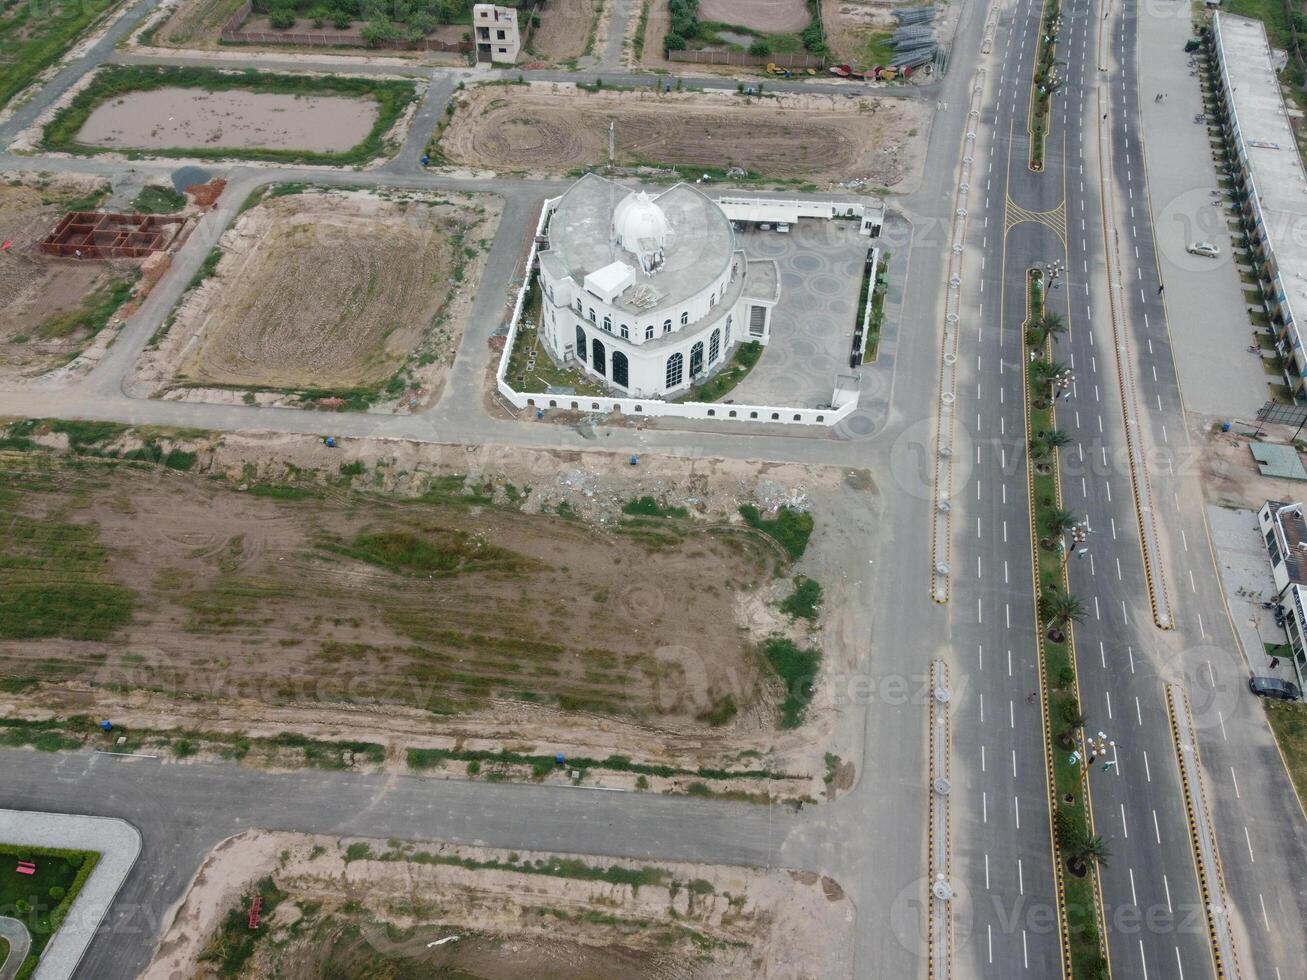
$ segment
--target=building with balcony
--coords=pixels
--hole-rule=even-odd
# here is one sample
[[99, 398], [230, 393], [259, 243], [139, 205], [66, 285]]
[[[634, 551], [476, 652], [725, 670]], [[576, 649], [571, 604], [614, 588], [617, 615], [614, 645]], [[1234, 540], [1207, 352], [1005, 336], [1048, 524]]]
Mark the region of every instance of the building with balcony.
[[521, 46], [517, 9], [487, 3], [478, 3], [473, 6], [473, 33], [477, 63], [499, 63], [512, 64], [516, 62]]
[[538, 255], [542, 309], [540, 337], [546, 350], [560, 364], [572, 364], [621, 393], [641, 397], [673, 398], [704, 380], [728, 362], [735, 344], [746, 341], [769, 342], [773, 311], [780, 296], [780, 275], [775, 261], [750, 259], [738, 248], [730, 221], [718, 204], [691, 185], [679, 184], [655, 196], [588, 173], [558, 198], [545, 202], [549, 215]]
[[1307, 599], [1307, 523], [1301, 502], [1267, 501], [1258, 512], [1259, 528], [1263, 536], [1271, 563], [1278, 601], [1284, 612], [1285, 630], [1292, 653], [1295, 671], [1301, 684], [1303, 672], [1307, 667]]
[[1277, 349], [1283, 361], [1285, 382], [1296, 399], [1303, 399], [1307, 360], [1301, 334], [1307, 310], [1307, 180], [1284, 102], [1272, 54], [1262, 21], [1216, 12], [1212, 22], [1212, 51], [1215, 62], [1217, 114], [1229, 151], [1235, 199], [1248, 238], [1253, 267], [1259, 281], [1264, 308], [1276, 332]]

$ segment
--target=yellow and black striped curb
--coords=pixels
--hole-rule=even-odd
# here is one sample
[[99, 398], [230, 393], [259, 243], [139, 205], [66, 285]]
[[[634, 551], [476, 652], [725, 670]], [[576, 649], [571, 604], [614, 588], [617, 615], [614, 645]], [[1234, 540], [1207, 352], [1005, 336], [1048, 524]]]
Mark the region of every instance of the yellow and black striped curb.
[[[928, 980], [948, 980], [952, 975], [952, 955], [953, 949], [952, 916], [946, 906], [942, 918], [937, 912], [938, 901], [932, 893], [933, 884], [939, 879], [949, 882], [951, 867], [951, 826], [949, 796], [936, 793], [936, 779], [950, 779], [949, 762], [951, 750], [951, 724], [948, 714], [948, 705], [940, 702], [936, 696], [938, 690], [949, 690], [949, 677], [947, 665], [943, 660], [936, 660], [931, 667], [932, 686], [929, 696], [928, 727], [928, 753], [927, 876], [925, 901], [927, 910], [927, 948]], [[942, 862], [936, 860], [936, 818], [942, 806], [944, 842]], [[943, 947], [943, 969], [935, 969], [941, 943]], [[943, 773], [936, 764], [937, 753], [942, 760]], [[941, 749], [938, 743], [941, 738], [944, 743]]]
[[[1239, 978], [1240, 974], [1232, 935], [1227, 935], [1228, 942], [1222, 940], [1217, 914], [1225, 915], [1228, 924], [1228, 902], [1223, 871], [1201, 775], [1201, 762], [1187, 696], [1177, 685], [1167, 683], [1165, 692], [1171, 731], [1181, 780], [1191, 847], [1204, 909], [1215, 973], [1217, 979]], [[1202, 858], [1199, 819], [1203, 820], [1211, 842], [1212, 869]], [[1190, 740], [1186, 742], [1180, 731], [1179, 714], [1183, 711]], [[1191, 779], [1184, 755], [1186, 749], [1192, 753], [1193, 780]], [[1228, 954], [1223, 950], [1228, 945]]]
[[[1034, 77], [1038, 69], [1040, 52], [1044, 36], [1048, 10], [1048, 0], [1044, 0], [1041, 10], [1038, 38], [1034, 49], [1031, 73], [1030, 95], [1028, 104], [1027, 127], [1029, 151], [1027, 155], [1027, 167], [1031, 172], [1042, 173], [1044, 168], [1042, 162], [1037, 167], [1033, 162], [1035, 142], [1034, 127], [1036, 92]], [[1045, 126], [1044, 134], [1039, 138], [1041, 162], [1046, 154], [1046, 143], [1049, 126]], [[1051, 123], [1052, 115], [1052, 96], [1050, 92], [1048, 117]], [[1054, 53], [1057, 45], [1051, 44]]]

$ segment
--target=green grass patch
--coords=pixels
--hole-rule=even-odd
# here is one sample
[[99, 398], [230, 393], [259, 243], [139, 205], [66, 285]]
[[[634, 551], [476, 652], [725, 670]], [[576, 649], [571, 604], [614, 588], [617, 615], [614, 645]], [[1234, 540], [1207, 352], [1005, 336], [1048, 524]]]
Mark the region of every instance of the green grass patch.
[[[624, 756], [612, 755], [602, 759], [583, 757], [567, 757], [564, 768], [577, 770], [600, 769], [666, 778], [693, 776], [711, 780], [784, 778], [781, 774], [764, 769], [729, 770], [704, 766], [694, 770], [664, 765], [635, 762]], [[504, 751], [429, 748], [431, 749], [409, 749], [406, 757], [409, 768], [419, 771], [440, 767], [447, 761], [478, 763], [478, 772], [488, 765], [515, 765], [533, 768], [542, 763], [557, 767], [553, 755], [535, 755]]]
[[78, 640], [105, 640], [131, 620], [136, 597], [133, 591], [108, 580], [107, 552], [98, 542], [98, 527], [93, 523], [75, 524], [12, 513], [6, 516], [6, 533], [0, 537], [0, 577], [6, 584], [0, 591], [0, 637], [8, 639], [33, 639], [56, 637]]
[[[45, 126], [42, 141], [44, 149], [81, 154], [127, 152], [129, 156], [183, 156], [210, 159], [237, 158], [277, 162], [329, 165], [361, 165], [388, 152], [385, 137], [408, 105], [417, 99], [413, 83], [355, 76], [333, 75], [315, 76], [265, 73], [253, 70], [231, 71], [185, 67], [110, 65], [100, 69], [89, 84]], [[301, 149], [189, 147], [145, 151], [92, 146], [78, 142], [77, 136], [94, 109], [103, 103], [139, 92], [167, 87], [195, 88], [210, 92], [235, 90], [306, 97], [327, 96], [371, 99], [377, 103], [377, 116], [369, 133], [358, 145], [341, 152], [315, 152]]]
[[[273, 931], [272, 921], [274, 911], [286, 896], [275, 885], [271, 876], [266, 876], [257, 883], [253, 892], [243, 895], [238, 905], [228, 912], [217, 932], [206, 944], [197, 958], [202, 962], [211, 963], [223, 978], [234, 978], [239, 976], [260, 942]], [[255, 892], [262, 898], [259, 927], [250, 931], [248, 920]]]
[[802, 618], [813, 622], [817, 619], [823, 596], [822, 586], [815, 580], [799, 575], [794, 578], [794, 591], [781, 604], [781, 609], [792, 618]]
[[150, 214], [169, 214], [178, 212], [186, 206], [187, 200], [185, 195], [177, 192], [173, 188], [157, 185], [148, 185], [133, 199], [130, 206], [134, 211]]
[[756, 506], [750, 504], [740, 505], [739, 512], [749, 526], [768, 534], [780, 544], [792, 561], [796, 561], [802, 557], [805, 551], [814, 526], [812, 514], [781, 505], [775, 518], [764, 518]]
[[39, 74], [62, 57], [78, 38], [106, 12], [116, 5], [117, 0], [81, 0], [77, 3], [46, 4], [9, 0], [0, 5], [0, 91], [0, 107], [33, 82]]
[[783, 684], [785, 694], [780, 711], [782, 728], [794, 728], [801, 724], [805, 711], [815, 692], [815, 681], [820, 666], [821, 654], [817, 649], [801, 649], [790, 640], [779, 636], [772, 636], [761, 647], [762, 656]]
[[405, 861], [410, 863], [455, 866], [470, 870], [510, 871], [524, 874], [566, 878], [587, 881], [599, 881], [614, 885], [624, 885], [637, 889], [642, 886], [657, 886], [669, 883], [672, 877], [670, 872], [654, 867], [631, 868], [618, 865], [598, 866], [576, 858], [551, 857], [532, 861], [520, 861], [514, 855], [504, 862], [496, 859], [485, 860], [399, 848], [380, 854], [377, 859], [384, 861]]
[[643, 496], [631, 500], [622, 506], [623, 513], [632, 516], [639, 516], [665, 518], [689, 518], [689, 513], [686, 508], [678, 506], [661, 506], [653, 496]]
[[88, 339], [100, 332], [124, 303], [131, 299], [140, 276], [139, 269], [114, 279], [85, 297], [76, 309], [49, 317], [35, 328], [35, 334], [43, 340], [65, 339], [82, 330]]
[[763, 348], [756, 340], [738, 344], [729, 363], [723, 367], [706, 381], [677, 399], [679, 401], [718, 402], [739, 385], [748, 375], [761, 357]]
[[[0, 906], [5, 915], [18, 918], [27, 928], [31, 936], [31, 949], [19, 972], [18, 977], [29, 977], [45, 948], [66, 917], [67, 912], [100, 858], [97, 852], [31, 847], [0, 843]], [[36, 873], [30, 876], [17, 874], [14, 870], [19, 860], [31, 860], [36, 866]]]
[[1274, 733], [1300, 802], [1307, 806], [1307, 704], [1262, 700], [1271, 729]]

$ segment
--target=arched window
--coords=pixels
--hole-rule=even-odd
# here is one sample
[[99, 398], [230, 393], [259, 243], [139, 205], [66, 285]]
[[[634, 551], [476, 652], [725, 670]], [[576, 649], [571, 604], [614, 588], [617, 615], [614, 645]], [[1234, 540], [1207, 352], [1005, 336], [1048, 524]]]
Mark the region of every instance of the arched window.
[[671, 319], [666, 319], [663, 324], [663, 333], [666, 334], [671, 332], [672, 328], [672, 323]]
[[578, 324], [576, 327], [576, 357], [584, 364], [586, 360], [587, 350], [586, 335], [582, 327]]
[[629, 339], [630, 334], [628, 325], [623, 322], [620, 326], [620, 336], [624, 339]]
[[592, 323], [596, 322], [596, 316], [594, 308], [589, 308], [589, 314], [588, 318]]
[[620, 351], [614, 351], [611, 358], [611, 365], [612, 369], [611, 376], [613, 383], [623, 388], [628, 388], [628, 363], [626, 355]]
[[654, 336], [655, 327], [651, 324], [650, 324], [645, 327], [645, 340], [652, 340]]
[[683, 360], [682, 355], [678, 352], [669, 356], [666, 366], [665, 379], [665, 387], [670, 390], [680, 385], [682, 380], [683, 364]]
[[578, 297], [576, 301], [576, 306], [578, 314], [583, 314], [583, 309], [582, 300]]
[[694, 344], [691, 350], [689, 371], [691, 379], [695, 377], [703, 371], [704, 363], [704, 346], [702, 340]]
[[606, 352], [604, 344], [596, 338], [592, 342], [592, 367], [595, 372], [601, 375], [606, 374]]
[[607, 313], [604, 317], [602, 326], [605, 331], [611, 333], [612, 331], [612, 324], [611, 317]]
[[683, 326], [687, 325], [689, 321], [689, 316], [688, 311], [683, 311], [680, 318], [680, 324]]
[[710, 294], [710, 308], [715, 307], [717, 300], [717, 296], [715, 292]]
[[731, 342], [732, 315], [728, 315], [725, 322], [724, 335], [724, 344], [726, 349], [729, 350]]
[[712, 334], [710, 340], [708, 362], [711, 364], [715, 363], [720, 354], [720, 345], [721, 333], [720, 329], [715, 329]]

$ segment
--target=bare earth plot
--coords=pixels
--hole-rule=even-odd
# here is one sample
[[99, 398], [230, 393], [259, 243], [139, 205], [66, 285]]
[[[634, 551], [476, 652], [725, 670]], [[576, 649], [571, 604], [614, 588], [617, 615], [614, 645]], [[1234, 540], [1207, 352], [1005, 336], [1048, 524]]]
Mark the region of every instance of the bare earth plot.
[[378, 108], [373, 100], [328, 96], [308, 96], [233, 90], [217, 92], [178, 87], [128, 93], [95, 107], [78, 134], [78, 142], [90, 145], [134, 149], [166, 149], [190, 147], [246, 149], [295, 149], [321, 153], [343, 152], [363, 142], [374, 125]]
[[[172, 911], [144, 980], [277, 977], [461, 977], [578, 980], [636, 976], [665, 980], [717, 977], [841, 977], [850, 975], [853, 910], [836, 880], [809, 872], [767, 871], [679, 863], [659, 864], [415, 842], [355, 839], [250, 831], [223, 842], [209, 854], [184, 898]], [[248, 910], [255, 893], [260, 894], [263, 923], [253, 934], [248, 931]], [[240, 948], [249, 956], [238, 972], [218, 972], [219, 963]]]
[[529, 50], [531, 55], [545, 61], [555, 63], [579, 58], [584, 52], [597, 11], [602, 7], [603, 0], [552, 0], [536, 10], [541, 24], [531, 35]]
[[766, 178], [835, 182], [863, 178], [882, 186], [906, 189], [918, 181], [925, 140], [915, 138], [930, 118], [924, 106], [907, 100], [845, 99], [828, 96], [791, 96], [750, 100], [719, 93], [586, 92], [565, 84], [533, 83], [525, 86], [489, 86], [470, 89], [460, 97], [455, 115], [441, 137], [442, 152], [450, 163], [520, 172], [556, 172], [608, 164], [609, 123], [616, 121], [616, 163], [621, 166], [740, 167]]
[[184, 297], [166, 339], [142, 359], [138, 373], [154, 390], [175, 389], [174, 396], [224, 398], [221, 389], [266, 392], [377, 392], [409, 363], [411, 369], [386, 393], [393, 399], [405, 391], [422, 390], [406, 402], [429, 400], [440, 385], [458, 344], [483, 255], [498, 225], [499, 203], [495, 197], [396, 195], [394, 199], [364, 191], [329, 191], [270, 195], [240, 216], [219, 242], [223, 255], [212, 275]]
[[[0, 598], [0, 716], [112, 717], [125, 731], [165, 733], [140, 747], [158, 753], [186, 734], [196, 751], [226, 753], [234, 736], [269, 738], [286, 731], [320, 740], [361, 739], [379, 749], [370, 762], [401, 773], [407, 764], [445, 776], [472, 775], [465, 762], [414, 763], [409, 750], [463, 748], [604, 758], [611, 754], [688, 768], [719, 765], [761, 770], [766, 780], [710, 776], [749, 793], [791, 798], [820, 794], [823, 752], [831, 751], [838, 691], [821, 689], [795, 729], [778, 729], [785, 691], [757, 650], [772, 635], [818, 650], [837, 677], [865, 668], [866, 634], [856, 584], [823, 564], [855, 531], [849, 513], [867, 494], [849, 470], [714, 460], [644, 458], [632, 468], [625, 456], [361, 441], [334, 450], [308, 436], [172, 436], [105, 424], [59, 422], [8, 430], [8, 435], [81, 450], [76, 459], [33, 449], [6, 454], [0, 488], [12, 532], [0, 544], [0, 560], [15, 571]], [[819, 622], [793, 621], [779, 609], [795, 569], [775, 539], [743, 525], [737, 507], [809, 503], [822, 515], [800, 568], [826, 585]], [[651, 790], [687, 791], [672, 773], [650, 773]], [[627, 512], [629, 501], [646, 495], [673, 511]], [[63, 733], [79, 745], [99, 732], [85, 725]], [[626, 769], [607, 784], [637, 789], [636, 774]], [[117, 461], [126, 455], [162, 459], [161, 467]]]
[[139, 262], [127, 260], [109, 262], [57, 259], [41, 254], [37, 247], [71, 205], [93, 207], [101, 196], [101, 180], [68, 176], [46, 180], [14, 181], [0, 184], [0, 239], [11, 243], [0, 255], [0, 379], [33, 378], [69, 362], [91, 344], [95, 331], [102, 329], [107, 306], [114, 306], [115, 288], [120, 295], [136, 281]]
[[199, 47], [217, 43], [222, 28], [241, 6], [244, 0], [181, 0], [154, 34], [153, 44], [178, 47]]
[[839, 61], [857, 65], [867, 63], [863, 56], [869, 38], [875, 33], [894, 29], [898, 25], [891, 11], [905, 4], [896, 4], [888, 0], [822, 0], [823, 26], [827, 44]]
[[804, 0], [700, 0], [698, 7], [698, 20], [740, 25], [765, 33], [784, 34], [797, 33], [808, 25], [810, 18]]

